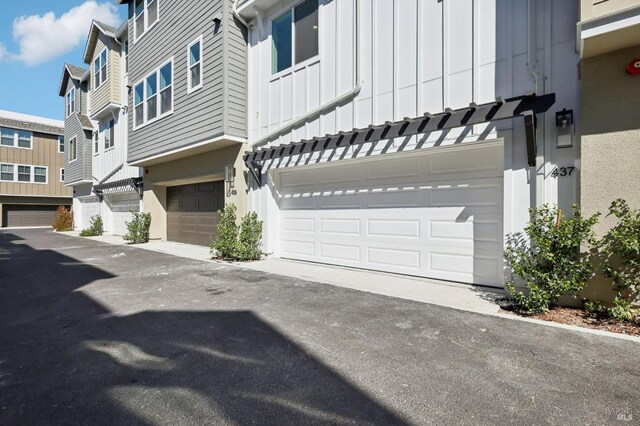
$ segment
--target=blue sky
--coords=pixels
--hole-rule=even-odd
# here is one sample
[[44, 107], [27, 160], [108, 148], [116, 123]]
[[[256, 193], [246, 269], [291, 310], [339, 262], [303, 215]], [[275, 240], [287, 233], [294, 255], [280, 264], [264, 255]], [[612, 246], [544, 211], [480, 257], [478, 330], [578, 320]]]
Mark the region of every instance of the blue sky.
[[87, 33], [92, 19], [97, 19], [115, 26], [124, 20], [126, 13], [125, 6], [117, 6], [114, 0], [30, 0], [16, 1], [2, 0], [0, 4], [0, 109], [59, 119], [63, 119], [63, 100], [57, 93], [64, 62], [86, 67], [82, 62]]

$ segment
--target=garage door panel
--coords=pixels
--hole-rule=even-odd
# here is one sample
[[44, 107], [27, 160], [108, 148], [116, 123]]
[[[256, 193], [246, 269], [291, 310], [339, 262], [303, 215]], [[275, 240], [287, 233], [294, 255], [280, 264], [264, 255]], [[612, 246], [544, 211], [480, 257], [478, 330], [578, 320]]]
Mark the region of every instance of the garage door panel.
[[[279, 182], [288, 182], [288, 186], [279, 188], [281, 214], [279, 251], [282, 257], [313, 261], [450, 280], [502, 286], [503, 209], [502, 150], [491, 146], [488, 153], [480, 153], [482, 147], [464, 151], [466, 156], [461, 156], [453, 149], [433, 160], [429, 155], [416, 155], [419, 158], [379, 160], [280, 172]], [[360, 176], [360, 180], [346, 180], [343, 176]], [[337, 184], [327, 184], [327, 177], [332, 177]], [[479, 158], [489, 164], [478, 164], [473, 160]], [[449, 180], [441, 180], [443, 176], [454, 176]], [[499, 159], [493, 158], [497, 151]], [[341, 169], [350, 169], [342, 174]]]
[[216, 211], [224, 207], [224, 185], [222, 181], [216, 181], [170, 187], [167, 188], [167, 240], [200, 245], [209, 245], [211, 241], [217, 234], [217, 226], [220, 221], [220, 216]]
[[17, 205], [5, 204], [3, 207], [3, 212], [2, 225], [8, 227], [52, 226], [52, 225], [58, 205]]

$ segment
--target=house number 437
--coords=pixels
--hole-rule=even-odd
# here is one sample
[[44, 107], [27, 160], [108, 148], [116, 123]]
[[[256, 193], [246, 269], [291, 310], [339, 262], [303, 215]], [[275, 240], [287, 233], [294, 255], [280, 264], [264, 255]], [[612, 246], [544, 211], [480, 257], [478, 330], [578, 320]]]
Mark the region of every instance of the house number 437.
[[570, 176], [571, 176], [575, 168], [574, 166], [558, 166], [552, 171], [551, 176], [555, 178], [559, 176], [561, 177]]

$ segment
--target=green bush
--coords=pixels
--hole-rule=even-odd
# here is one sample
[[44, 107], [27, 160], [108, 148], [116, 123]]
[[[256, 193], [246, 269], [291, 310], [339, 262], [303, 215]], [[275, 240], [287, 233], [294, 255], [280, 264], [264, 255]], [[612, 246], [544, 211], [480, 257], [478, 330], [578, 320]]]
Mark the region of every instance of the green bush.
[[595, 236], [592, 228], [598, 221], [598, 214], [588, 218], [583, 217], [577, 205], [573, 206], [573, 217], [563, 220], [560, 211], [555, 207], [545, 205], [539, 208], [530, 208], [531, 220], [523, 232], [508, 235], [505, 251], [505, 260], [512, 273], [524, 281], [528, 291], [525, 293], [517, 290], [513, 281], [507, 282], [506, 287], [515, 304], [517, 309], [532, 313], [543, 313], [563, 295], [575, 295], [581, 290], [592, 273], [592, 265], [579, 250], [586, 244], [595, 244]]
[[103, 223], [102, 219], [100, 215], [94, 215], [91, 219], [89, 228], [85, 229], [80, 232], [80, 236], [84, 237], [97, 236], [102, 235], [103, 231]]
[[132, 220], [125, 222], [128, 232], [122, 237], [131, 244], [136, 244], [147, 243], [149, 240], [149, 235], [151, 220], [151, 214], [147, 212], [131, 212], [133, 216]]
[[261, 248], [262, 244], [261, 240], [262, 236], [263, 223], [259, 220], [256, 212], [250, 212], [243, 217], [240, 228], [238, 243], [236, 250], [236, 258], [243, 261], [260, 259], [262, 253]]
[[54, 217], [54, 221], [52, 225], [55, 231], [69, 231], [73, 230], [73, 212], [70, 211], [63, 206], [59, 206]]
[[640, 300], [640, 210], [632, 210], [625, 200], [618, 199], [613, 201], [609, 209], [609, 215], [619, 219], [616, 224], [602, 239], [599, 244], [604, 260], [604, 275], [612, 279], [614, 288], [617, 294], [612, 307], [607, 308], [608, 315], [623, 320], [640, 322], [640, 309], [636, 306]]
[[237, 251], [238, 239], [238, 227], [236, 223], [237, 219], [237, 207], [233, 204], [228, 204], [223, 210], [218, 212], [221, 216], [220, 222], [217, 226], [218, 235], [210, 244], [212, 254], [222, 258], [234, 259]]
[[242, 219], [240, 227], [237, 224], [237, 207], [233, 204], [228, 204], [223, 211], [218, 211], [221, 215], [221, 220], [217, 227], [218, 234], [216, 238], [212, 240], [210, 247], [213, 255], [221, 258], [228, 259], [245, 261], [252, 260], [258, 260], [262, 256], [261, 245], [263, 222], [259, 220], [256, 212], [251, 212], [245, 215]]

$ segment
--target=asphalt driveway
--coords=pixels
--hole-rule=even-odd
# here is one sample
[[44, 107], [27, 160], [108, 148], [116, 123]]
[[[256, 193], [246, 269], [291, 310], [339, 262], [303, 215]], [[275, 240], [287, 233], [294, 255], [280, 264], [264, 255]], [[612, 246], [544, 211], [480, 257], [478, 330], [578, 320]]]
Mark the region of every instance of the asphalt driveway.
[[640, 343], [464, 312], [273, 275], [60, 235], [47, 230], [0, 231], [0, 424], [175, 424], [635, 424], [640, 417]]

